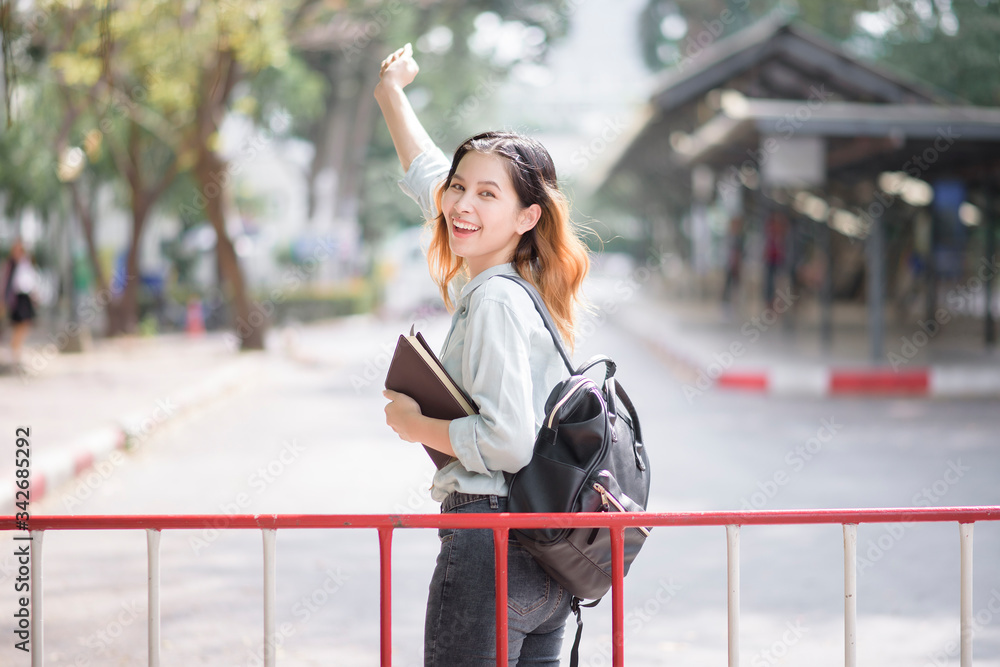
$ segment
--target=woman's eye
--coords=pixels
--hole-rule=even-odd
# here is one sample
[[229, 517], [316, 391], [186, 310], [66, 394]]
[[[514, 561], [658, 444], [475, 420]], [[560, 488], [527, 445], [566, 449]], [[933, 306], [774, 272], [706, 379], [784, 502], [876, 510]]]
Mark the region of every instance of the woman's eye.
[[451, 185], [452, 189], [454, 189], [458, 191], [462, 191], [465, 189], [459, 184], [456, 183]]
[[483, 191], [481, 194], [482, 196], [495, 197], [494, 193], [493, 193], [489, 191]]

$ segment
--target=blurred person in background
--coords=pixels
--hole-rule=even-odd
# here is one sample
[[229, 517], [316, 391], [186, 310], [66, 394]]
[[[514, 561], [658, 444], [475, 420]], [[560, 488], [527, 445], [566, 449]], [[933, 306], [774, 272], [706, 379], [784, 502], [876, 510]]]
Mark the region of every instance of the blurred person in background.
[[37, 288], [38, 276], [31, 259], [19, 238], [13, 244], [0, 276], [4, 306], [12, 327], [11, 340], [11, 363], [15, 370], [20, 369], [23, 345], [35, 316], [35, 296]]
[[767, 218], [764, 228], [764, 255], [765, 273], [764, 294], [765, 306], [773, 309], [776, 295], [778, 276], [785, 264], [785, 253], [787, 240], [788, 220], [784, 213], [774, 210]]
[[735, 214], [731, 219], [726, 240], [727, 251], [725, 269], [725, 279], [722, 297], [722, 301], [726, 306], [730, 306], [733, 300], [734, 293], [739, 287], [741, 275], [744, 246], [743, 217], [739, 214]]

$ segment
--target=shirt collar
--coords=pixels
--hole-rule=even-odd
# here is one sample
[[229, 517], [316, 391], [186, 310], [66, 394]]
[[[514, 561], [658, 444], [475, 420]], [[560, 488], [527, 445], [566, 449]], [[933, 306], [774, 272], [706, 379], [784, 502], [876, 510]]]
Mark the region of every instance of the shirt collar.
[[480, 273], [467, 283], [463, 288], [461, 292], [460, 300], [465, 300], [469, 295], [493, 276], [504, 274], [516, 274], [517, 272], [512, 262], [495, 266], [485, 270]]

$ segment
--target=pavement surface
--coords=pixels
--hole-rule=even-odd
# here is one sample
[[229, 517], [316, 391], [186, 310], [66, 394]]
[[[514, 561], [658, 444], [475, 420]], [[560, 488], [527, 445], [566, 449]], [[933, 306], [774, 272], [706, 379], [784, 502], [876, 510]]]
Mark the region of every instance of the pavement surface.
[[[431, 512], [422, 451], [409, 458], [381, 422], [378, 392], [396, 333], [408, 327], [411, 318], [358, 317], [271, 332], [266, 353], [237, 353], [222, 334], [102, 341], [85, 354], [31, 358], [29, 376], [0, 376], [0, 419], [13, 440], [15, 426], [31, 427], [33, 513], [100, 514], [208, 513], [253, 512]], [[764, 396], [761, 388], [698, 380], [715, 363], [731, 373], [800, 365], [867, 370], [863, 330], [852, 337], [846, 308], [831, 353], [816, 344], [803, 311], [789, 332], [778, 318], [764, 330], [753, 322], [754, 308], [731, 311], [655, 288], [636, 271], [593, 279], [587, 287], [596, 312], [582, 323], [577, 358], [613, 349], [631, 392], [661, 409], [645, 412], [652, 432], [669, 434], [661, 444], [670, 463], [659, 468], [651, 510], [906, 506], [925, 502], [914, 495], [929, 489], [936, 505], [995, 503], [996, 456], [990, 424], [997, 400], [988, 397], [936, 398], [904, 392], [899, 400], [869, 400], [870, 389], [834, 400]], [[842, 639], [842, 541], [836, 527], [796, 532], [746, 530], [744, 556], [744, 652], [754, 664], [773, 664], [774, 651], [809, 650], [809, 660], [787, 660], [793, 664], [834, 664]], [[865, 565], [863, 662], [884, 665], [924, 664], [913, 657], [943, 653], [954, 663], [950, 642], [956, 627], [957, 549], [953, 526], [907, 529], [906, 539], [865, 526], [859, 539], [859, 556], [881, 566]], [[724, 542], [719, 532], [690, 530], [657, 541], [630, 575], [629, 664], [716, 664], [725, 651]], [[293, 664], [376, 664], [369, 654], [377, 645], [371, 536], [329, 538], [282, 532], [281, 608], [295, 620], [296, 640], [281, 648]], [[259, 566], [239, 554], [260, 553], [259, 536], [202, 533], [164, 538], [167, 573], [164, 609], [171, 610], [165, 649], [186, 656], [176, 664], [221, 664], [220, 655], [248, 654], [247, 664], [258, 664], [259, 606], [246, 604], [247, 593], [259, 591]], [[101, 658], [88, 664], [127, 664], [143, 653], [144, 551], [134, 536], [100, 533], [80, 547], [79, 536], [48, 535], [47, 598], [63, 615], [47, 636], [54, 655], [121, 653], [120, 662]], [[345, 475], [331, 492], [328, 472], [335, 464], [355, 467], [357, 448], [333, 444], [378, 441], [405, 479], [374, 500], [363, 475]], [[393, 591], [398, 600], [421, 599], [434, 544], [401, 535], [394, 552], [401, 555]], [[978, 526], [975, 611], [987, 610], [998, 587], [996, 526]], [[584, 639], [589, 665], [610, 664], [608, 605], [590, 611]], [[992, 363], [987, 352], [973, 365], [951, 344], [956, 328], [939, 333], [917, 362], [973, 369]], [[394, 639], [401, 656], [419, 656], [420, 606], [396, 603]], [[283, 464], [288, 442], [304, 448], [273, 482], [259, 485], [254, 468]], [[977, 638], [977, 664], [998, 665], [996, 629]], [[301, 609], [301, 601], [342, 586], [339, 596], [352, 602]], [[136, 648], [123, 639], [105, 646], [100, 635], [132, 623]], [[827, 422], [838, 429], [815, 466], [808, 462]], [[436, 316], [417, 325], [433, 340], [442, 340], [448, 318]], [[237, 619], [244, 630], [219, 643], [220, 627], [204, 618]], [[811, 633], [809, 642], [781, 643], [790, 628]], [[331, 435], [329, 425], [350, 414], [352, 430]], [[3, 484], [15, 478], [12, 454], [0, 473]], [[0, 585], [13, 569], [10, 555], [0, 559]], [[886, 653], [905, 644], [907, 657], [888, 660]], [[344, 646], [367, 650], [343, 663]], [[136, 586], [127, 596], [114, 595], [125, 580]], [[670, 361], [676, 383], [663, 366], [649, 357]], [[245, 574], [236, 584], [219, 574]], [[955, 463], [961, 484], [949, 483]]]
[[779, 289], [773, 306], [766, 306], [760, 299], [725, 305], [718, 300], [687, 296], [652, 281], [644, 286], [642, 267], [632, 273], [599, 281], [594, 300], [600, 311], [646, 343], [653, 351], [668, 360], [679, 375], [689, 398], [711, 390], [732, 390], [803, 396], [860, 395], [954, 397], [1000, 397], [1000, 347], [985, 345], [983, 320], [947, 310], [945, 300], [934, 319], [911, 318], [901, 322], [890, 308], [886, 310], [883, 352], [873, 359], [865, 304], [836, 304], [832, 316], [832, 337], [824, 344], [820, 325], [821, 311], [816, 303]]
[[[380, 384], [394, 340], [408, 319], [354, 318], [280, 332], [245, 385], [161, 428], [116, 464], [108, 459], [32, 505], [32, 515], [214, 515], [194, 530], [162, 530], [161, 561], [162, 665], [261, 665], [263, 598], [261, 533], [255, 530], [223, 530], [230, 514], [434, 513], [427, 491], [432, 467], [422, 449], [397, 439], [384, 424]], [[1000, 458], [995, 435], [996, 399], [848, 396], [817, 398], [716, 390], [689, 400], [671, 370], [614, 319], [586, 327], [575, 358], [608, 352], [619, 365], [619, 377], [636, 402], [654, 467], [649, 507], [653, 511], [995, 505]], [[741, 530], [741, 659], [744, 664], [843, 665], [843, 537], [840, 525], [751, 527]], [[859, 663], [889, 667], [955, 663], [954, 641], [958, 636], [958, 532], [954, 523], [920, 525], [861, 525], [858, 534]], [[45, 532], [43, 561], [46, 665], [142, 665], [147, 651], [147, 537], [142, 530], [82, 531]], [[379, 540], [372, 530], [286, 530], [277, 531], [278, 665], [379, 665]], [[726, 663], [726, 534], [720, 526], [657, 529], [629, 573], [625, 593], [626, 665], [707, 667]], [[393, 535], [393, 665], [420, 665], [424, 603], [439, 541], [433, 530], [399, 530]], [[1000, 591], [1000, 521], [975, 525], [974, 603], [976, 665], [1000, 667], [1000, 616], [989, 608]], [[607, 602], [586, 611], [581, 667], [610, 665], [610, 607]], [[0, 602], [0, 616], [13, 622], [18, 564], [10, 530], [0, 536]], [[431, 342], [443, 340], [449, 318], [436, 315], [417, 324]], [[0, 664], [26, 665], [29, 657], [0, 644]], [[378, 477], [363, 472], [375, 456]]]
[[[832, 345], [820, 341], [818, 308], [781, 291], [772, 309], [751, 302], [724, 306], [717, 301], [683, 295], [665, 287], [643, 266], [625, 272], [594, 275], [585, 288], [593, 311], [578, 335], [582, 343], [594, 329], [610, 322], [628, 332], [651, 353], [668, 362], [689, 401], [709, 391], [744, 391], [809, 396], [840, 394], [1000, 398], [1000, 350], [984, 346], [981, 320], [955, 317], [942, 324], [895, 325], [887, 316], [885, 361], [872, 363], [863, 305], [839, 305], [835, 311]], [[260, 358], [266, 354], [303, 355], [296, 342], [300, 329], [275, 329], [268, 333], [267, 352], [245, 353], [235, 350], [232, 337], [222, 332], [197, 335], [178, 334], [96, 341], [90, 350], [77, 354], [57, 354], [40, 332], [30, 339], [22, 371], [0, 374], [0, 421], [13, 441], [16, 427], [31, 428], [31, 499], [36, 500], [105, 460], [115, 459], [176, 419], [241, 390], [261, 372]], [[371, 315], [344, 319], [349, 343], [341, 353], [350, 356], [350, 345], [366, 345], [370, 329], [388, 324]], [[0, 512], [13, 512], [15, 497], [14, 456], [0, 458]]]
[[[238, 390], [253, 380], [257, 365], [254, 353], [237, 353], [224, 333], [192, 337], [177, 335], [97, 341], [89, 351], [77, 354], [56, 354], [39, 339], [30, 340], [21, 369], [0, 375], [0, 420], [11, 443], [15, 437], [15, 429], [27, 428], [30, 451], [30, 499], [36, 501], [81, 473], [108, 460], [117, 461], [124, 451], [141, 446], [143, 441], [180, 418]], [[12, 512], [15, 498], [14, 454], [0, 459], [0, 512]]]

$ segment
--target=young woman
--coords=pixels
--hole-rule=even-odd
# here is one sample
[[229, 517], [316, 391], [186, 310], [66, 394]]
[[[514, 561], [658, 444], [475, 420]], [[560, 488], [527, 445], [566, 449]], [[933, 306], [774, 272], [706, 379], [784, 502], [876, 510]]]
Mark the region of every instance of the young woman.
[[[443, 512], [506, 512], [507, 490], [504, 472], [514, 473], [529, 462], [549, 391], [568, 372], [528, 294], [513, 281], [489, 279], [502, 273], [516, 273], [537, 286], [567, 344], [573, 342], [574, 309], [590, 260], [569, 219], [567, 202], [559, 190], [551, 157], [538, 142], [510, 132], [486, 132], [463, 142], [450, 162], [431, 141], [402, 91], [419, 72], [408, 44], [384, 60], [375, 92], [406, 175], [400, 185], [422, 208], [433, 233], [427, 260], [453, 317], [440, 357], [447, 371], [480, 406], [480, 414], [450, 421], [425, 418], [411, 397], [387, 390], [386, 421], [403, 440], [426, 445], [457, 458], [435, 474], [431, 493]], [[493, 537], [490, 530], [440, 530], [441, 548], [430, 586], [425, 625], [425, 666], [482, 667], [495, 665]], [[571, 598], [512, 537], [508, 547], [508, 640], [510, 665], [557, 665]]]
[[31, 324], [35, 318], [34, 295], [36, 289], [37, 275], [31, 259], [20, 240], [15, 240], [12, 246], [5, 266], [0, 277], [0, 288], [12, 327], [11, 344], [11, 356], [14, 369], [20, 369], [23, 344], [28, 335]]

